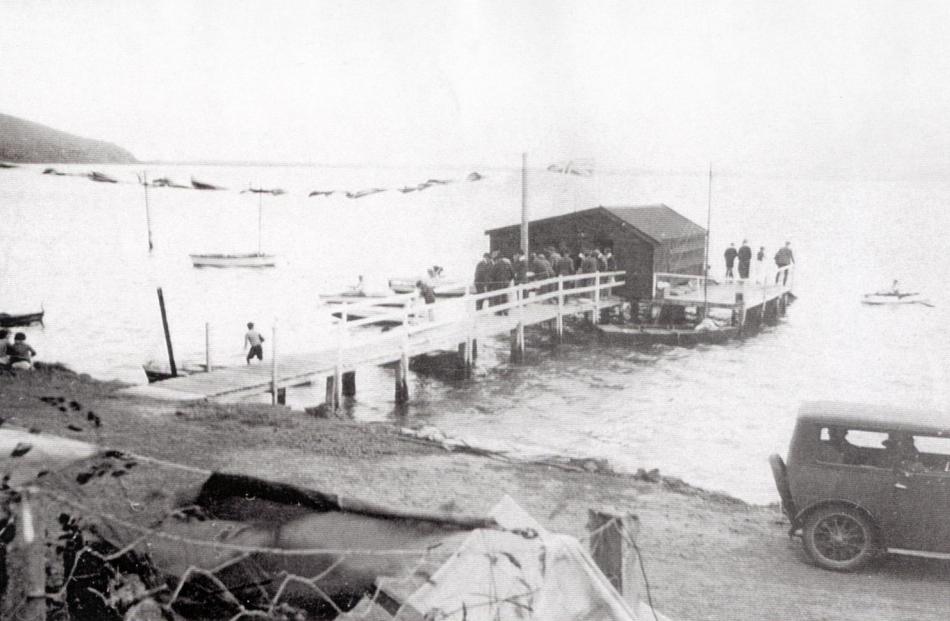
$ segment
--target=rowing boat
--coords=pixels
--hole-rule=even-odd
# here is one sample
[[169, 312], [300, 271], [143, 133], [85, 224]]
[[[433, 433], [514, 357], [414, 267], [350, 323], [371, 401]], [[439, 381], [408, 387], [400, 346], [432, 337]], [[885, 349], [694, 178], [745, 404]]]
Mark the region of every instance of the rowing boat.
[[42, 324], [45, 311], [41, 310], [40, 312], [34, 313], [16, 314], [0, 313], [0, 327], [28, 326], [34, 323], [38, 323]]

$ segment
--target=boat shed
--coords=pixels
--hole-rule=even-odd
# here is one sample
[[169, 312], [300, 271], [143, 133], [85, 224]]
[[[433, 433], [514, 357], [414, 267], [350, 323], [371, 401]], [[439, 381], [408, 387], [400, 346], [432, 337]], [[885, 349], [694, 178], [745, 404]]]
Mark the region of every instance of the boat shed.
[[[627, 298], [652, 298], [652, 281], [654, 272], [665, 272], [702, 275], [705, 246], [705, 229], [664, 204], [640, 206], [597, 207], [529, 222], [529, 251], [550, 250], [567, 251], [572, 256], [595, 249], [611, 248], [619, 269], [626, 271], [626, 285], [622, 291]], [[490, 250], [509, 257], [520, 247], [520, 223], [486, 231], [490, 238]]]

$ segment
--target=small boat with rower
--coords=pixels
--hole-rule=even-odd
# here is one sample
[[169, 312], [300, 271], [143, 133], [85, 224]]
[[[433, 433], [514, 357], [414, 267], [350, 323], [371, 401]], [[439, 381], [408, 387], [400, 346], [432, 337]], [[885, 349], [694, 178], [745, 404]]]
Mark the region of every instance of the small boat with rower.
[[913, 304], [918, 304], [928, 306], [934, 306], [920, 292], [901, 292], [898, 286], [898, 281], [895, 280], [890, 289], [880, 291], [872, 293], [865, 294], [861, 300], [862, 304], [877, 306], [891, 306]]

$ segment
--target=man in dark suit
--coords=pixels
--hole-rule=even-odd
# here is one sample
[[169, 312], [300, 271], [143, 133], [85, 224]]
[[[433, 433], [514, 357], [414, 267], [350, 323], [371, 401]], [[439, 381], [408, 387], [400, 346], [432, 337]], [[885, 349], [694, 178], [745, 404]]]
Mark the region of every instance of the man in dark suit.
[[[474, 282], [477, 293], [483, 293], [489, 290], [488, 285], [489, 277], [492, 265], [491, 255], [485, 252], [482, 259], [477, 265], [475, 271]], [[479, 299], [476, 303], [477, 309], [481, 309], [485, 299]]]
[[739, 278], [742, 279], [748, 279], [749, 275], [752, 255], [751, 249], [747, 244], [747, 240], [743, 239], [742, 245], [737, 251]]

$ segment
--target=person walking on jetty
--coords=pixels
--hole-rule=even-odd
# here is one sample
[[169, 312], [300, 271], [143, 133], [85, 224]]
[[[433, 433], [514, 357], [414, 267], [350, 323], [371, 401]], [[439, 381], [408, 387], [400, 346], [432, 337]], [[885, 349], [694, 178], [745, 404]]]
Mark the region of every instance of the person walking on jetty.
[[[489, 286], [489, 290], [497, 290], [507, 288], [515, 276], [513, 267], [511, 261], [506, 257], [502, 257], [494, 254], [495, 259], [489, 274], [490, 281]], [[493, 306], [505, 303], [507, 296], [496, 296], [491, 299], [490, 306]]]
[[255, 330], [253, 321], [246, 324], [248, 329], [245, 335], [244, 342], [244, 347], [251, 346], [246, 356], [246, 361], [249, 366], [252, 358], [257, 357], [259, 361], [263, 361], [263, 355], [262, 344], [265, 339], [259, 332]]
[[[785, 246], [779, 249], [774, 258], [776, 266], [780, 269], [786, 267], [795, 263], [793, 254], [790, 246], [790, 242], [786, 241]], [[777, 284], [781, 276], [783, 286], [787, 283], [788, 271], [790, 270], [785, 270], [778, 274], [777, 272], [775, 281]]]
[[[417, 280], [416, 285], [423, 300], [426, 305], [430, 305], [435, 303], [436, 299], [433, 287], [424, 281], [422, 280]], [[427, 309], [427, 317], [430, 322], [434, 320], [434, 313], [432, 308]]]
[[754, 269], [756, 284], [764, 284], [764, 269], [765, 249], [762, 245], [756, 255], [755, 271]]
[[737, 253], [738, 263], [739, 278], [744, 280], [749, 278], [750, 267], [752, 255], [751, 249], [748, 245], [747, 239], [743, 239], [742, 244]]
[[724, 253], [724, 257], [726, 266], [726, 270], [725, 277], [728, 279], [734, 278], [733, 267], [738, 254], [733, 242], [730, 245]]
[[[489, 290], [488, 285], [492, 263], [491, 255], [485, 252], [482, 259], [476, 266], [474, 278], [476, 293], [483, 293]], [[481, 309], [485, 299], [479, 299], [476, 303], [476, 309]]]
[[10, 365], [13, 369], [28, 370], [33, 368], [32, 359], [38, 354], [26, 341], [26, 335], [22, 332], [17, 332], [14, 338], [14, 343], [8, 348], [9, 360]]
[[612, 253], [612, 248], [608, 247], [605, 254], [606, 268], [607, 271], [617, 271], [617, 264], [616, 259]]

